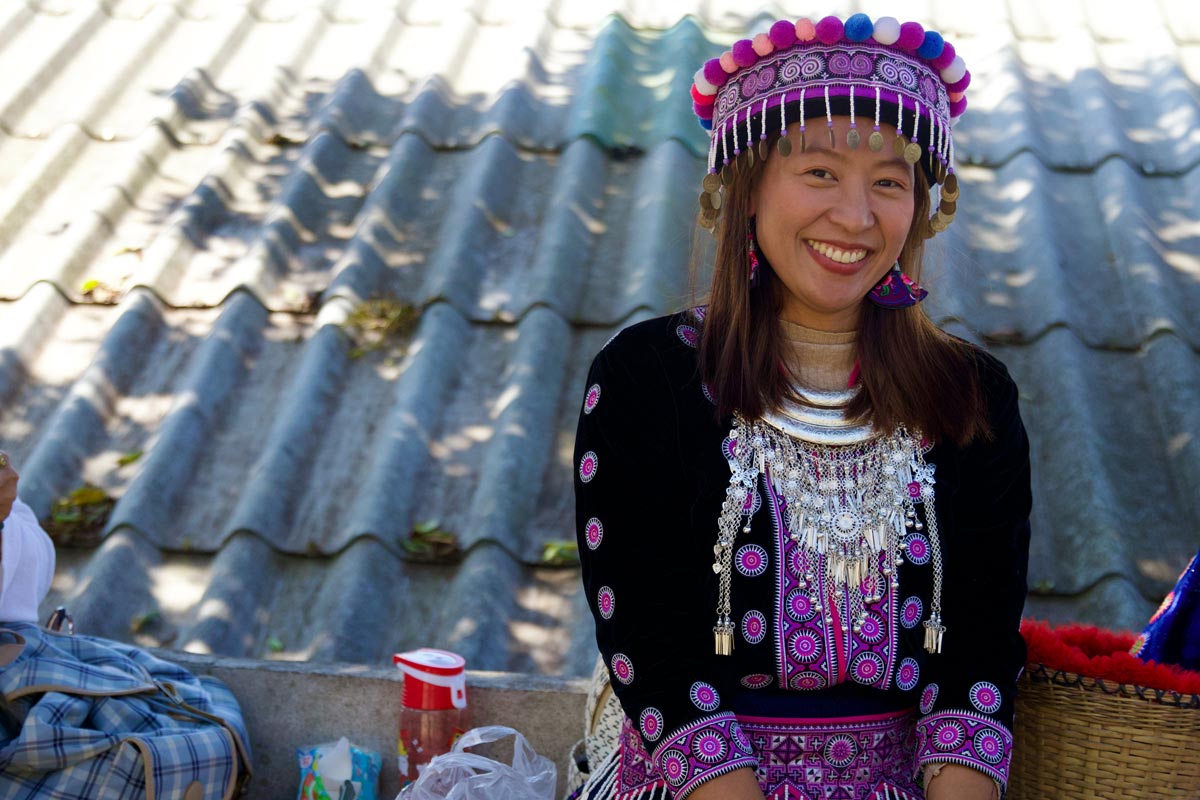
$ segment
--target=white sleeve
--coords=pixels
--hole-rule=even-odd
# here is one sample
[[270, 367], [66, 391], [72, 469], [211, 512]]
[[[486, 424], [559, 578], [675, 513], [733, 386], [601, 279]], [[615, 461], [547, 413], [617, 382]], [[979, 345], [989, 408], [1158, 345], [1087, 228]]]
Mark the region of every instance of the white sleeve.
[[38, 607], [49, 591], [55, 568], [55, 550], [52, 542], [40, 526], [32, 510], [18, 498], [3, 525], [3, 545], [0, 557], [0, 621], [23, 622], [38, 622]]

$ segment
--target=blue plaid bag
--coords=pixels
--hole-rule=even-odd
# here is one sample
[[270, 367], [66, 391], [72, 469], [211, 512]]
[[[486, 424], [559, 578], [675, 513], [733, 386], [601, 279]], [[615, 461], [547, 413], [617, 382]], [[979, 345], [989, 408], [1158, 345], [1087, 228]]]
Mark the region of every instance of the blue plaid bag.
[[230, 690], [214, 678], [195, 675], [138, 648], [105, 639], [57, 634], [30, 623], [7, 623], [0, 630], [0, 745], [0, 800], [52, 799], [61, 800], [228, 800], [243, 793], [251, 771], [248, 741], [240, 709]]

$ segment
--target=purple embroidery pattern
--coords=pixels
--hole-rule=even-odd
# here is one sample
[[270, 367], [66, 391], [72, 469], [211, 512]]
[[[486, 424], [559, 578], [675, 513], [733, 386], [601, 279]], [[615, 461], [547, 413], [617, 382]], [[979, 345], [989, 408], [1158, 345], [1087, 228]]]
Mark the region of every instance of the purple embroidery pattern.
[[801, 630], [792, 634], [788, 643], [788, 653], [796, 660], [804, 664], [811, 664], [820, 658], [824, 650], [822, 637], [816, 632], [809, 630]]
[[662, 736], [663, 720], [663, 716], [657, 708], [649, 707], [644, 710], [640, 716], [640, 728], [643, 735], [646, 740], [652, 742], [656, 741]]
[[813, 691], [823, 689], [829, 684], [826, 677], [819, 673], [810, 671], [800, 673], [793, 675], [789, 681], [789, 687], [796, 690], [807, 691]]
[[716, 402], [707, 383], [701, 382], [701, 389], [702, 393], [706, 399], [711, 404], [716, 405]]
[[587, 451], [580, 460], [579, 469], [580, 480], [585, 484], [590, 482], [595, 476], [598, 469], [598, 459], [595, 451]]
[[981, 681], [973, 685], [969, 691], [969, 695], [972, 705], [979, 711], [986, 714], [993, 714], [1001, 708], [1001, 695], [998, 687], [989, 682]]
[[924, 565], [928, 563], [930, 558], [930, 547], [928, 539], [923, 535], [919, 533], [913, 533], [904, 540], [908, 558], [910, 562], [916, 565]]
[[738, 549], [735, 559], [736, 567], [741, 574], [747, 577], [757, 577], [763, 574], [768, 568], [768, 556], [766, 550], [759, 545], [749, 544]]
[[756, 610], [750, 610], [743, 617], [741, 625], [741, 632], [744, 640], [750, 644], [758, 644], [762, 642], [766, 634], [766, 620], [764, 615], [760, 612]]
[[910, 629], [916, 626], [921, 620], [923, 613], [923, 605], [921, 600], [915, 596], [911, 596], [904, 601], [901, 612], [901, 623], [906, 629]]
[[750, 742], [742, 732], [733, 713], [724, 713], [702, 718], [671, 734], [660, 743], [655, 750], [653, 760], [658, 766], [659, 772], [674, 791], [674, 796], [682, 796], [704, 780], [744, 767], [756, 768], [757, 764]]
[[615, 595], [612, 589], [608, 586], [604, 586], [598, 591], [597, 600], [598, 608], [602, 617], [607, 620], [611, 618], [615, 609]]
[[676, 327], [676, 332], [680, 340], [692, 348], [697, 348], [699, 340], [699, 331], [691, 325], [682, 324]]
[[855, 657], [850, 666], [850, 676], [855, 682], [867, 685], [872, 685], [876, 683], [880, 675], [886, 670], [882, 657], [873, 652], [864, 652]]
[[918, 763], [948, 761], [973, 767], [996, 779], [1002, 784], [1007, 783], [1013, 741], [1011, 733], [1004, 727], [988, 717], [965, 710], [947, 710], [923, 718], [917, 726], [918, 750]]
[[613, 674], [620, 683], [627, 685], [633, 681], [634, 673], [632, 662], [624, 653], [615, 653], [611, 661], [611, 669]]
[[905, 658], [901, 663], [896, 676], [896, 683], [897, 687], [904, 691], [910, 691], [916, 687], [919, 681], [919, 666], [915, 659], [911, 658]]
[[585, 538], [588, 548], [593, 551], [597, 549], [601, 543], [603, 536], [603, 525], [597, 517], [591, 517], [585, 525]]
[[585, 396], [584, 411], [585, 415], [591, 413], [597, 406], [600, 398], [601, 388], [598, 383], [592, 385], [588, 390]]
[[712, 711], [719, 707], [720, 703], [719, 693], [708, 683], [698, 681], [692, 684], [689, 693], [692, 703], [701, 710], [706, 711]]
[[[903, 713], [889, 718], [819, 723], [785, 720], [742, 719], [741, 725], [759, 759], [757, 775], [762, 793], [769, 798], [793, 797], [868, 798], [885, 796], [875, 791], [881, 784], [890, 787], [889, 797], [921, 796], [911, 778], [915, 744], [912, 713]], [[810, 794], [818, 786], [819, 794]]]
[[922, 693], [919, 708], [920, 714], [929, 714], [933, 708], [939, 692], [939, 686], [935, 683], [931, 683], [926, 687]]
[[759, 689], [764, 688], [772, 684], [773, 680], [772, 676], [762, 673], [755, 673], [743, 677], [740, 682], [743, 687], [750, 689]]

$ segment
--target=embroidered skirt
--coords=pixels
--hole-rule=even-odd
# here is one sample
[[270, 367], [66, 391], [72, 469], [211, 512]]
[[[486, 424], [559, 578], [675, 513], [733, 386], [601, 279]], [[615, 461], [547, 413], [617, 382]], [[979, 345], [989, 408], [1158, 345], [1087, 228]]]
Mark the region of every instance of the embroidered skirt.
[[[738, 716], [738, 721], [759, 762], [757, 778], [766, 800], [924, 800], [923, 792], [915, 782], [915, 712], [910, 710], [852, 717], [813, 719]], [[671, 797], [666, 782], [646, 751], [631, 721], [624, 720], [616, 750], [595, 771], [579, 796], [588, 800], [665, 800]]]

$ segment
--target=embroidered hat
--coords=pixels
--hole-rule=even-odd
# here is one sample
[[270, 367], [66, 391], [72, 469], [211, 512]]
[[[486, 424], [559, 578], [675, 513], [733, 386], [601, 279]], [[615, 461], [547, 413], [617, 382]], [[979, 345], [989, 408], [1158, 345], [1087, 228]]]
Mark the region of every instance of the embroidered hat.
[[[808, 19], [776, 21], [767, 32], [734, 43], [730, 50], [706, 62], [695, 74], [691, 94], [693, 109], [710, 138], [708, 169], [699, 200], [701, 225], [715, 230], [723, 199], [721, 190], [758, 159], [766, 159], [770, 133], [778, 132], [777, 151], [786, 158], [795, 146], [805, 150], [815, 117], [825, 122], [831, 147], [866, 147], [879, 152], [886, 144], [880, 124], [895, 124], [897, 133], [892, 142], [895, 154], [920, 167], [937, 193], [936, 210], [922, 233], [928, 238], [946, 229], [955, 217], [959, 189], [953, 166], [954, 147], [951, 127], [967, 108], [966, 90], [972, 78], [962, 59], [941, 35], [914, 22], [901, 23], [891, 17], [872, 19], [860, 12], [843, 21], [831, 15], [815, 23]], [[844, 142], [834, 142], [833, 116], [849, 116], [852, 124]], [[874, 117], [874, 127], [865, 138], [858, 129], [856, 116]], [[788, 122], [799, 122], [799, 136], [788, 137]]]

